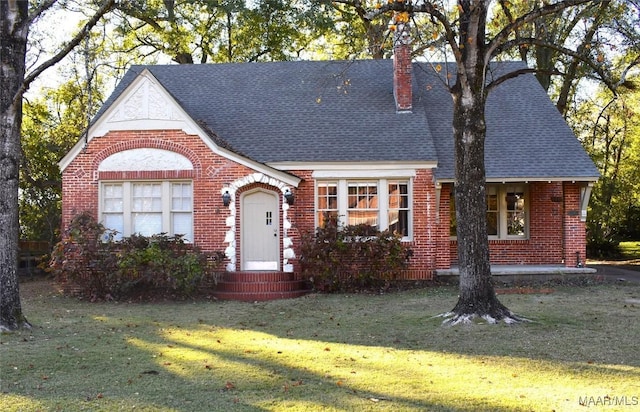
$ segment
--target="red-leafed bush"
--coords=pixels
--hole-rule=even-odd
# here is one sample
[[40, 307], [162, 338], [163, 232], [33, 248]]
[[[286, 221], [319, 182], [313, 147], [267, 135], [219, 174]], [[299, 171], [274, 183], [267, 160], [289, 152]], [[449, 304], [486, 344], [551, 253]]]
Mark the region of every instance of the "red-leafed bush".
[[341, 226], [333, 219], [325, 219], [325, 226], [303, 236], [300, 261], [303, 276], [311, 282], [316, 290], [324, 292], [353, 292], [385, 289], [401, 270], [406, 269], [411, 252], [409, 248], [402, 244], [400, 237], [387, 231], [380, 232], [368, 225]]
[[82, 213], [75, 217], [59, 243], [54, 248], [49, 270], [53, 273], [58, 281], [65, 285], [65, 289], [93, 299], [119, 299], [144, 296], [183, 297], [193, 294], [205, 283], [215, 282], [215, 277], [223, 263], [224, 255], [221, 251], [210, 255], [202, 253], [196, 246], [185, 242], [181, 235], [171, 236], [160, 234], [148, 237], [137, 235], [114, 241], [115, 233], [108, 230], [94, 219], [89, 213]]

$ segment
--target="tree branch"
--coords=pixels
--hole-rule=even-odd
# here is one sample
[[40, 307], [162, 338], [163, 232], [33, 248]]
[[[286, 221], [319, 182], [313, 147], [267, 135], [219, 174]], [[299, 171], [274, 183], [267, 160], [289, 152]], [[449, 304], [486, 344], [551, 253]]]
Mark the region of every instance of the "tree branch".
[[[89, 33], [92, 28], [96, 25], [103, 15], [110, 11], [115, 6], [115, 0], [106, 0], [87, 23], [84, 26], [62, 49], [50, 59], [44, 62], [27, 75], [24, 79], [21, 87], [14, 97], [14, 101], [21, 99], [23, 95], [28, 89], [34, 80], [47, 69], [58, 63], [72, 51]], [[49, 0], [46, 4], [56, 1], [53, 0]]]
[[47, 10], [53, 6], [58, 0], [46, 0], [41, 4], [33, 10], [33, 11], [26, 19], [21, 22], [20, 28], [28, 27], [37, 19]]
[[509, 24], [504, 27], [488, 44], [484, 58], [485, 66], [488, 66], [489, 62], [500, 53], [501, 45], [508, 42], [509, 35], [525, 24], [530, 23], [539, 18], [547, 15], [551, 15], [570, 7], [591, 2], [611, 1], [609, 0], [564, 0], [560, 2], [543, 6], [519, 17]]
[[[559, 45], [548, 43], [536, 38], [521, 38], [519, 39], [503, 43], [499, 49], [501, 52], [520, 45], [527, 44], [533, 44], [539, 47], [544, 47], [552, 49], [561, 53], [575, 58], [583, 62], [593, 69], [595, 73], [597, 73], [603, 83], [615, 94], [617, 87], [608, 76], [602, 65], [598, 64], [586, 56], [580, 53]], [[488, 88], [497, 81], [492, 81]]]
[[512, 71], [493, 80], [485, 87], [488, 91], [494, 88], [508, 80], [519, 76], [524, 74], [539, 73], [543, 73], [551, 75], [559, 75], [564, 74], [557, 70], [542, 70], [534, 68], [524, 68], [518, 70]]

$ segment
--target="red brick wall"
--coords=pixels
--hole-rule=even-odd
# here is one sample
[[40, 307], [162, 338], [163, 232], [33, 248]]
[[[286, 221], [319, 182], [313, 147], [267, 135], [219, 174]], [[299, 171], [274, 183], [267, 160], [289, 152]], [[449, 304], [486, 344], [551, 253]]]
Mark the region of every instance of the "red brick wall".
[[[521, 240], [490, 240], [490, 256], [492, 264], [527, 264], [531, 265], [544, 264], [555, 264], [560, 265], [564, 263], [572, 267], [575, 263], [575, 250], [580, 250], [583, 257], [586, 249], [586, 241], [583, 222], [579, 222], [579, 215], [574, 218], [567, 216], [567, 212], [575, 202], [575, 190], [567, 190], [567, 185], [560, 182], [531, 182], [529, 186], [529, 238]], [[448, 231], [449, 215], [449, 191], [443, 187], [441, 199], [441, 220], [446, 223]], [[457, 240], [450, 240], [450, 264], [457, 265]], [[572, 185], [577, 187], [577, 199], [579, 202], [579, 187]], [[574, 236], [570, 237], [566, 231], [570, 231]], [[570, 225], [574, 229], [567, 229]], [[576, 220], [583, 225], [577, 224]]]
[[[98, 209], [98, 184], [100, 180], [165, 179], [181, 178], [192, 179], [194, 184], [194, 241], [203, 251], [224, 251], [227, 246], [224, 241], [227, 230], [226, 221], [230, 211], [222, 205], [221, 188], [256, 171], [213, 153], [198, 137], [176, 130], [160, 131], [122, 131], [110, 132], [106, 136], [92, 139], [86, 149], [79, 153], [63, 172], [63, 189], [62, 223], [65, 228], [76, 214], [87, 210], [97, 217]], [[569, 266], [575, 266], [577, 251], [584, 260], [586, 246], [584, 222], [580, 221], [579, 207], [580, 189], [579, 184], [538, 182], [529, 184], [529, 240], [491, 240], [490, 245], [492, 264], [560, 264], [564, 261]], [[419, 169], [413, 182], [413, 239], [407, 244], [413, 251], [409, 269], [404, 275], [407, 279], [429, 279], [435, 269], [445, 269], [457, 262], [456, 250], [457, 242], [449, 237], [450, 185], [442, 185], [438, 208], [436, 204], [437, 194], [431, 169]], [[156, 148], [174, 151], [188, 158], [194, 166], [194, 170], [125, 172], [97, 172], [100, 162], [116, 152], [135, 148]], [[294, 189], [295, 203], [287, 213], [292, 226], [287, 235], [293, 240], [295, 253], [299, 253], [302, 235], [315, 229], [315, 189], [311, 170], [298, 170], [289, 172], [302, 179], [299, 187]], [[282, 203], [282, 195], [279, 189], [263, 183], [253, 183], [239, 188], [235, 194], [236, 206], [242, 192], [259, 187], [275, 191]], [[240, 212], [236, 212], [236, 268], [240, 270]], [[293, 264], [295, 272], [299, 272], [298, 256], [288, 262]], [[280, 218], [280, 238], [283, 239], [282, 218]]]
[[[410, 260], [410, 266], [403, 276], [408, 279], [428, 279], [432, 278], [435, 261], [435, 253], [437, 249], [437, 232], [431, 223], [435, 221], [436, 212], [435, 205], [435, 191], [433, 183], [432, 169], [423, 169], [417, 171], [413, 184], [413, 225], [414, 229], [413, 240], [407, 244], [413, 251], [413, 256]], [[293, 227], [288, 234], [294, 242], [294, 249], [298, 252], [301, 239], [305, 234], [315, 231], [315, 184], [310, 170], [296, 170], [290, 172], [303, 179], [299, 186], [295, 191], [296, 198], [294, 206], [289, 210], [289, 217]], [[297, 259], [292, 262], [297, 266]]]
[[[63, 183], [62, 226], [67, 227], [73, 216], [87, 210], [97, 217], [98, 209], [98, 188], [99, 179], [147, 179], [170, 178], [192, 178], [194, 185], [193, 201], [194, 205], [194, 243], [206, 251], [223, 251], [226, 246], [223, 242], [227, 228], [224, 222], [228, 214], [221, 200], [220, 189], [232, 181], [254, 171], [215, 154], [196, 136], [186, 135], [183, 131], [169, 130], [167, 131], [124, 131], [110, 132], [106, 136], [92, 139], [87, 148], [80, 153], [63, 172]], [[100, 174], [96, 171], [100, 162], [110, 155], [119, 151], [144, 147], [171, 150], [188, 157], [194, 167], [193, 171], [104, 172]]]

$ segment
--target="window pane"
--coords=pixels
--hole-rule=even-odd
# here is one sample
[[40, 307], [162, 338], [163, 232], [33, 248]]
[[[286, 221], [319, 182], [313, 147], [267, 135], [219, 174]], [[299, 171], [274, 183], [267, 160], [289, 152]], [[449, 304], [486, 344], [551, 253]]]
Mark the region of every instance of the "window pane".
[[348, 185], [348, 207], [351, 209], [378, 209], [377, 183], [373, 182], [350, 182]]
[[117, 232], [113, 239], [117, 240], [121, 240], [123, 236], [124, 230], [123, 214], [104, 214], [103, 217], [103, 226], [109, 230]]
[[449, 229], [450, 233], [450, 236], [457, 236], [457, 222], [455, 204], [455, 195], [453, 189], [452, 190], [450, 194], [450, 225]]
[[389, 212], [389, 231], [403, 236], [408, 236], [408, 210], [396, 210]]
[[518, 190], [514, 188], [508, 188], [506, 193], [507, 217], [507, 234], [512, 235], [521, 236], [525, 235], [525, 204], [524, 191]]
[[377, 195], [378, 186], [377, 182], [348, 182], [348, 198], [347, 225], [356, 225], [365, 224], [373, 227], [378, 228], [378, 193]]
[[192, 215], [191, 213], [173, 213], [173, 226], [172, 231], [174, 235], [183, 235], [184, 240], [188, 242], [193, 242]]
[[172, 186], [172, 210], [177, 211], [192, 211], [192, 192], [190, 183], [173, 183]]
[[121, 184], [113, 185], [103, 185], [103, 212], [123, 212], [123, 188]]
[[497, 236], [499, 227], [498, 224], [498, 213], [496, 212], [487, 212], [487, 234], [490, 235]]
[[491, 236], [497, 236], [499, 233], [499, 213], [498, 192], [498, 188], [494, 186], [489, 186], [486, 188], [487, 206], [487, 234]]
[[338, 214], [337, 211], [333, 212], [329, 212], [323, 211], [325, 212], [318, 212], [318, 226], [324, 228], [328, 222], [326, 220], [330, 220], [332, 224], [337, 225], [338, 218]]
[[525, 216], [524, 212], [507, 212], [507, 225], [508, 235], [516, 235], [521, 236], [525, 235]]
[[347, 225], [356, 225], [365, 224], [377, 228], [378, 226], [378, 215], [377, 211], [350, 211], [349, 213]]
[[161, 184], [133, 184], [133, 200], [132, 211], [137, 212], [160, 212], [162, 209]]
[[122, 184], [107, 184], [102, 186], [102, 209], [103, 211], [101, 220], [106, 229], [117, 232], [116, 233], [113, 239], [118, 240], [122, 239], [124, 231], [124, 218], [123, 209], [124, 205], [123, 192], [123, 188]]
[[132, 233], [137, 233], [143, 236], [151, 236], [163, 232], [162, 227], [162, 213], [132, 213], [133, 228]]

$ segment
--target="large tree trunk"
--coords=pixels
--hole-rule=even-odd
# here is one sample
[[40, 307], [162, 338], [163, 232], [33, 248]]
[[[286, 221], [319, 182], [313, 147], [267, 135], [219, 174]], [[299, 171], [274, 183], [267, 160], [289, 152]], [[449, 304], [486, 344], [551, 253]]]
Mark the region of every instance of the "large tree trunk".
[[459, 299], [447, 323], [469, 322], [474, 318], [480, 317], [491, 323], [501, 320], [508, 322], [518, 319], [497, 299], [491, 277], [489, 247], [487, 231], [485, 173], [485, 148], [486, 126], [485, 118], [486, 96], [485, 38], [487, 13], [489, 1], [481, 2], [459, 1], [460, 19], [460, 32], [459, 39], [456, 82], [451, 91], [453, 99], [453, 128], [455, 152], [455, 197], [457, 224], [459, 278]]
[[481, 317], [492, 323], [501, 320], [508, 321], [515, 318], [507, 308], [500, 303], [495, 294], [491, 276], [487, 230], [485, 178], [484, 145], [486, 133], [483, 98], [482, 93], [454, 92], [454, 118], [453, 122], [456, 162], [455, 202], [456, 206], [459, 273], [459, 299], [453, 311], [450, 323], [466, 322], [475, 317]]
[[0, 331], [30, 326], [23, 314], [20, 299], [17, 273], [18, 261], [19, 220], [18, 213], [18, 183], [21, 152], [20, 147], [20, 128], [22, 116], [22, 108], [21, 89], [25, 73], [25, 61], [28, 26], [24, 24], [28, 11], [28, 1], [0, 1], [0, 145], [0, 306]]

